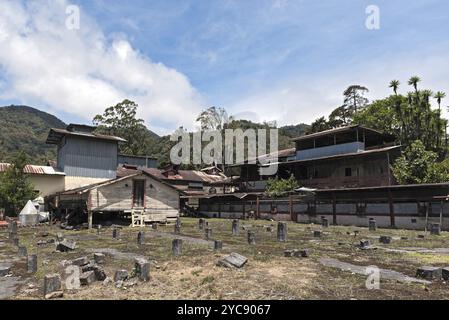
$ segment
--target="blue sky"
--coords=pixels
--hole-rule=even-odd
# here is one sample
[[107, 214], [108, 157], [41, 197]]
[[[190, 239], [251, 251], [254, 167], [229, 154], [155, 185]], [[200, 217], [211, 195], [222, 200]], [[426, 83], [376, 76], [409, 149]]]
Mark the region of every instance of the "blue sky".
[[[132, 97], [141, 107], [141, 113], [150, 128], [160, 133], [166, 133], [181, 125], [191, 128], [199, 111], [210, 105], [225, 107], [229, 113], [257, 121], [276, 120], [280, 124], [306, 123], [329, 112], [341, 103], [341, 93], [349, 85], [358, 83], [369, 87], [369, 99], [381, 98], [389, 93], [388, 84], [393, 78], [402, 81], [401, 92], [408, 92], [407, 79], [416, 74], [423, 79], [422, 86], [436, 91], [441, 90], [449, 93], [448, 65], [449, 2], [443, 0], [389, 1], [326, 0], [190, 1], [99, 0], [70, 2], [58, 0], [38, 2], [32, 6], [25, 2], [9, 11], [29, 13], [22, 25], [7, 30], [9, 35], [16, 33], [26, 47], [38, 48], [35, 59], [51, 64], [52, 74], [38, 69], [33, 81], [40, 83], [37, 90], [32, 84], [22, 85], [28, 75], [17, 64], [27, 59], [16, 61], [13, 57], [0, 55], [0, 104], [25, 103], [56, 113], [66, 121], [89, 121], [92, 115], [122, 97]], [[79, 5], [81, 11], [80, 29], [76, 35], [58, 29], [65, 18], [61, 10], [71, 3]], [[380, 30], [369, 30], [365, 27], [366, 7], [373, 4], [380, 8]], [[24, 27], [31, 24], [36, 27], [24, 37]], [[12, 50], [18, 50], [13, 40], [6, 42]], [[48, 81], [40, 81], [42, 72], [48, 77]], [[73, 71], [65, 73], [66, 67], [74, 65]], [[100, 41], [102, 50], [92, 49]]]

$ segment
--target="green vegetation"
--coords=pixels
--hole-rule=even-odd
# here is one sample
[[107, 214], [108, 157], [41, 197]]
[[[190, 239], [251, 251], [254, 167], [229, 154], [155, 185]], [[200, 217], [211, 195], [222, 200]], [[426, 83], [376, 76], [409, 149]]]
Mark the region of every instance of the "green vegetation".
[[393, 172], [397, 180], [401, 184], [411, 184], [432, 183], [445, 182], [449, 181], [449, 160], [447, 159], [442, 162], [436, 162], [438, 155], [434, 152], [430, 151], [426, 151], [425, 147], [420, 140], [415, 140], [405, 151], [402, 156], [397, 159], [393, 168]]
[[280, 197], [284, 196], [288, 193], [293, 191], [297, 188], [299, 187], [298, 183], [294, 175], [291, 175], [289, 179], [279, 179], [277, 178], [273, 179], [269, 179], [267, 183], [267, 187], [266, 191], [269, 196], [272, 197]]
[[35, 198], [36, 194], [32, 185], [23, 171], [24, 168], [27, 163], [27, 156], [22, 151], [14, 157], [11, 165], [4, 173], [0, 174], [0, 207], [5, 208], [7, 214], [16, 216], [25, 205], [27, 201]]
[[65, 128], [66, 124], [54, 116], [49, 114], [27, 106], [9, 106], [0, 108], [0, 162], [11, 162], [16, 152], [23, 151], [33, 164], [40, 164], [45, 165], [50, 160], [56, 159], [56, 148], [52, 145], [45, 144], [46, 139], [50, 128]]

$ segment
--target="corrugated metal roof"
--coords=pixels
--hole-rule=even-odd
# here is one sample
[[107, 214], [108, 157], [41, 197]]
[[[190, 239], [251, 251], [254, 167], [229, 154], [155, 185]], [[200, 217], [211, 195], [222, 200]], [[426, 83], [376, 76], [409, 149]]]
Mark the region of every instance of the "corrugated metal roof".
[[350, 126], [345, 126], [326, 130], [314, 133], [309, 134], [295, 138], [291, 139], [294, 141], [309, 140], [307, 139], [315, 138], [328, 135], [342, 132], [349, 131], [356, 128], [360, 128], [365, 130], [379, 135], [383, 135], [388, 136], [377, 130], [360, 125], [348, 125]]
[[122, 142], [126, 142], [126, 140], [122, 138], [114, 136], [108, 135], [104, 135], [95, 133], [83, 132], [77, 132], [69, 131], [65, 129], [53, 128], [51, 128], [48, 137], [46, 141], [47, 144], [55, 144], [59, 143], [60, 139], [65, 136], [75, 136], [94, 139], [108, 140], [113, 141]]
[[172, 180], [174, 181], [179, 180], [183, 181], [202, 182], [210, 183], [220, 181], [226, 178], [226, 176], [222, 174], [218, 175], [214, 175], [208, 174], [204, 172], [193, 170], [178, 170], [177, 173], [173, 174], [164, 175], [162, 170], [154, 168], [147, 168], [142, 170], [152, 175], [157, 177], [162, 180]]
[[[27, 165], [26, 165], [24, 168], [24, 173], [29, 174], [51, 175], [59, 175], [63, 176], [66, 174], [63, 172], [61, 172], [50, 166]], [[0, 172], [5, 172], [11, 165], [12, 164], [6, 163], [0, 163]]]

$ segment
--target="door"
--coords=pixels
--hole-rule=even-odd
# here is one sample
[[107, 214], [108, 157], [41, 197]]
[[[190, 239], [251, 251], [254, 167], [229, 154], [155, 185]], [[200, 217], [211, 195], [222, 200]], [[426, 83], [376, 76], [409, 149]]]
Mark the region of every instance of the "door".
[[134, 180], [133, 183], [133, 207], [144, 207], [145, 187], [145, 180]]

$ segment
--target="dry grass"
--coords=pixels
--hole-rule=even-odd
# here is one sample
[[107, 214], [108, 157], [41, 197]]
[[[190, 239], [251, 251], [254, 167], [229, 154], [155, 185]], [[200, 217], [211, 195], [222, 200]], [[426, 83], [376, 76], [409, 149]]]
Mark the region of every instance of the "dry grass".
[[[42, 293], [35, 289], [29, 290], [28, 283], [34, 284], [35, 288], [41, 289], [45, 273], [62, 272], [59, 262], [87, 255], [92, 258], [92, 249], [114, 249], [124, 253], [132, 253], [146, 257], [151, 263], [151, 278], [149, 282], [140, 282], [133, 286], [117, 289], [112, 283], [105, 286], [100, 282], [73, 292], [65, 292], [64, 299], [413, 299], [449, 299], [448, 285], [439, 281], [426, 287], [415, 284], [400, 283], [388, 280], [381, 281], [381, 290], [367, 290], [365, 286], [366, 277], [322, 266], [319, 262], [320, 258], [328, 257], [359, 265], [372, 265], [401, 272], [414, 277], [417, 267], [422, 265], [449, 266], [449, 255], [409, 252], [391, 252], [383, 250], [362, 251], [354, 246], [363, 238], [370, 238], [377, 245], [393, 248], [410, 247], [435, 248], [449, 248], [449, 233], [444, 233], [440, 236], [428, 236], [424, 239], [417, 239], [419, 232], [400, 230], [379, 230], [371, 233], [365, 228], [333, 226], [324, 230], [323, 238], [313, 238], [313, 231], [321, 228], [320, 226], [288, 223], [288, 241], [284, 243], [277, 242], [275, 233], [268, 233], [264, 227], [276, 223], [268, 221], [241, 221], [240, 225], [247, 225], [257, 233], [257, 243], [254, 247], [247, 244], [245, 231], [240, 229], [240, 235], [233, 237], [231, 233], [231, 220], [209, 219], [209, 224], [213, 230], [213, 239], [223, 240], [223, 250], [216, 253], [210, 245], [203, 243], [184, 241], [182, 257], [173, 257], [171, 253], [171, 238], [157, 236], [150, 228], [146, 228], [146, 245], [139, 247], [136, 241], [138, 229], [125, 228], [121, 232], [122, 240], [112, 239], [112, 229], [104, 228], [100, 237], [96, 237], [96, 231], [63, 231], [56, 227], [46, 227], [19, 229], [20, 244], [27, 246], [29, 252], [38, 254], [38, 273], [32, 276], [26, 275], [24, 259], [15, 262], [13, 273], [29, 281], [19, 288], [13, 299], [42, 299]], [[58, 232], [77, 238], [78, 247], [73, 253], [56, 253], [54, 244], [37, 247], [37, 241], [55, 237]], [[228, 269], [216, 266], [217, 259], [231, 252], [237, 252], [249, 258], [248, 263], [241, 269]], [[111, 278], [117, 269], [133, 270], [133, 259], [119, 259], [108, 254], [104, 270]], [[197, 219], [183, 218], [181, 234], [202, 240], [204, 234], [197, 228]], [[284, 258], [284, 249], [310, 249], [310, 258]], [[0, 261], [16, 256], [16, 248], [6, 244], [0, 247]], [[395, 240], [389, 245], [378, 245], [376, 238], [381, 235], [389, 235], [395, 237], [408, 237], [408, 240]], [[173, 225], [159, 226], [159, 232], [173, 233]], [[7, 232], [3, 229], [0, 233], [0, 241], [6, 241]], [[37, 235], [45, 230], [51, 234], [45, 239]], [[354, 229], [360, 232], [358, 236], [353, 236]]]

